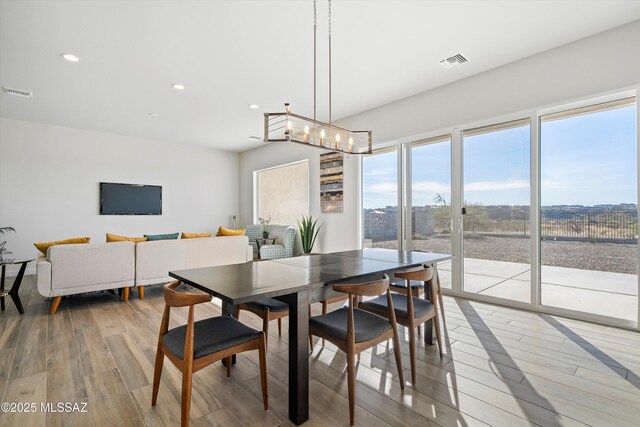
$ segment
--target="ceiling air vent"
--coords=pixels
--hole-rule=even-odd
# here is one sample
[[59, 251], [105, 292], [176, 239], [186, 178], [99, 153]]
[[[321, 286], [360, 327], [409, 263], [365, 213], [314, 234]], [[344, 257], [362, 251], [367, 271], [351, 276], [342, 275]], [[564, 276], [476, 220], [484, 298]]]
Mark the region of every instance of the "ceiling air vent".
[[447, 58], [440, 61], [438, 62], [446, 69], [451, 69], [456, 66], [460, 64], [462, 64], [468, 61], [469, 60], [460, 53], [458, 54], [457, 54]]
[[31, 91], [27, 91], [18, 89], [11, 88], [3, 86], [2, 89], [4, 92], [10, 95], [26, 98], [33, 98], [33, 94]]
[[249, 139], [256, 141], [262, 141], [263, 139], [262, 137], [256, 136], [250, 136]]

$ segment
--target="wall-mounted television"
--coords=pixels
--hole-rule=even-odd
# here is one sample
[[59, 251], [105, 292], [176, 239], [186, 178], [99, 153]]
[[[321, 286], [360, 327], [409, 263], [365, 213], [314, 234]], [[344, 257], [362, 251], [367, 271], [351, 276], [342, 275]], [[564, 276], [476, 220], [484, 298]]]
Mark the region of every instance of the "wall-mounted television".
[[162, 215], [162, 187], [154, 185], [122, 184], [123, 183], [108, 183], [102, 182], [100, 185], [100, 215]]

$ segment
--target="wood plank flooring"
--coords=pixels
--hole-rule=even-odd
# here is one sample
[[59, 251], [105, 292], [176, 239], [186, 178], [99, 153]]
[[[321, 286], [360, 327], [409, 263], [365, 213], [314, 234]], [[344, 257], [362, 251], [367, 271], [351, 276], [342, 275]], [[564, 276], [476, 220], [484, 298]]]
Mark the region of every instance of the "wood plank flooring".
[[[513, 426], [528, 425], [551, 426], [640, 426], [640, 333], [445, 296], [446, 319], [445, 358], [439, 359], [436, 346], [426, 348], [420, 340], [417, 355], [418, 380], [415, 387], [408, 383], [401, 391], [390, 341], [364, 353], [357, 370], [356, 424], [369, 426]], [[20, 294], [27, 313], [21, 317], [9, 300], [6, 311], [0, 314], [0, 391], [3, 402], [36, 402], [39, 409], [34, 413], [0, 413], [1, 426], [135, 426], [139, 425], [172, 426], [179, 425], [181, 376], [169, 361], [165, 362], [157, 407], [150, 407], [156, 341], [163, 308], [161, 286], [148, 287], [144, 301], [133, 294], [128, 303], [121, 303], [116, 295], [104, 293], [65, 298], [56, 315], [48, 315], [49, 301], [37, 294], [33, 275], [25, 278]], [[257, 351], [241, 354], [229, 380], [219, 363], [194, 374], [191, 414], [192, 426], [287, 426], [287, 323], [285, 318], [282, 337], [278, 338], [276, 325], [270, 329], [268, 359], [270, 411], [262, 410]], [[315, 426], [349, 425], [345, 355], [329, 343], [323, 348], [318, 343], [310, 357], [310, 420], [304, 425]], [[87, 402], [87, 413], [40, 413], [40, 403]], [[195, 309], [198, 320], [221, 313], [216, 300]], [[410, 378], [407, 340], [400, 326], [405, 379]], [[171, 327], [186, 323], [186, 310], [172, 310]], [[252, 314], [243, 312], [241, 320], [258, 329], [262, 322]], [[320, 314], [320, 304], [314, 305], [314, 314]]]

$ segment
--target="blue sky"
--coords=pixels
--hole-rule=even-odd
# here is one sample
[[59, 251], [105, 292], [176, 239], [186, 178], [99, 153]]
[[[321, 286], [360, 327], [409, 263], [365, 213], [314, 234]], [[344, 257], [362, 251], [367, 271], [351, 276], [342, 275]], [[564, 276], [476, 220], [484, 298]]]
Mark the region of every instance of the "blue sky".
[[[636, 106], [631, 106], [542, 123], [541, 132], [541, 157], [542, 205], [569, 204], [591, 205], [602, 204], [636, 203], [637, 180], [636, 171]], [[464, 166], [465, 201], [469, 203], [518, 205], [529, 204], [529, 125], [464, 138], [465, 159]], [[433, 199], [439, 192], [450, 204], [450, 142], [443, 142], [414, 148], [412, 161], [413, 199], [414, 206], [433, 204]], [[395, 151], [363, 158], [364, 208], [374, 208], [397, 205], [397, 159]]]

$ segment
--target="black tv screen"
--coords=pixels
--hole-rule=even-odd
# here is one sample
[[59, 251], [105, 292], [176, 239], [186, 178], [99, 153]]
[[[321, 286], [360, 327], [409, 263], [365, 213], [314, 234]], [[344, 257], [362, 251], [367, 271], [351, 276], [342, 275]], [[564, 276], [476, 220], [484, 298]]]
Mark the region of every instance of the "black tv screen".
[[100, 215], [162, 215], [162, 187], [153, 185], [119, 184], [121, 183], [100, 183]]

